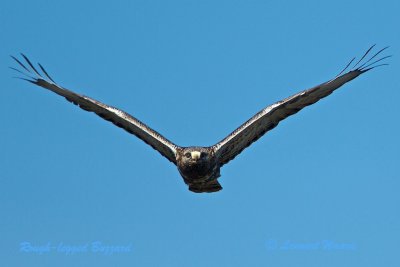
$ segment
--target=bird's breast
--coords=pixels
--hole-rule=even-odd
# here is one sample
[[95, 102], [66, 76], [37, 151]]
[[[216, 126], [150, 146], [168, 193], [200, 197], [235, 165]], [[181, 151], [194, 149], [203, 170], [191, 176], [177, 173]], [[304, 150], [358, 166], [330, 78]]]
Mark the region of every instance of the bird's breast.
[[191, 162], [182, 162], [180, 165], [178, 162], [178, 167], [179, 171], [185, 180], [193, 181], [194, 180], [201, 181], [199, 180], [204, 180], [204, 181], [208, 179], [213, 175], [214, 171], [215, 164], [212, 163], [214, 162], [204, 160], [203, 161]]

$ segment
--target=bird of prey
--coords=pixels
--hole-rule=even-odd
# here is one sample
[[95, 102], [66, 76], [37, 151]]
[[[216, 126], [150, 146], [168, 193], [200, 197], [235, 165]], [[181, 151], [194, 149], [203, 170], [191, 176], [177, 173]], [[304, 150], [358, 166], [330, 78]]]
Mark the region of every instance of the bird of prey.
[[254, 142], [266, 133], [274, 128], [284, 119], [296, 113], [305, 107], [310, 105], [329, 95], [338, 88], [362, 74], [377, 67], [385, 65], [382, 61], [390, 56], [378, 57], [388, 46], [372, 54], [375, 45], [368, 49], [362, 57], [350, 68], [355, 59], [354, 57], [341, 72], [333, 79], [309, 89], [298, 93], [264, 108], [219, 142], [209, 147], [201, 147], [197, 146], [185, 147], [178, 146], [139, 120], [125, 112], [116, 108], [102, 103], [94, 99], [74, 92], [64, 88], [56, 83], [39, 63], [40, 72], [23, 53], [21, 55], [26, 64], [12, 56], [22, 69], [11, 68], [24, 76], [18, 77], [56, 93], [84, 110], [93, 112], [139, 138], [152, 147], [171, 162], [176, 165], [190, 191], [198, 193], [219, 191], [223, 188], [217, 180], [220, 176], [220, 168], [233, 159]]

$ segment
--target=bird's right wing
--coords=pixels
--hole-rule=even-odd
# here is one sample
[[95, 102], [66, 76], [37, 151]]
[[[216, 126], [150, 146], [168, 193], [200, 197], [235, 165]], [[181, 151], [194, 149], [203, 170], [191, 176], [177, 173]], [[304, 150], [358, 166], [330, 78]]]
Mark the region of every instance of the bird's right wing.
[[26, 56], [22, 54], [23, 57], [30, 67], [26, 66], [19, 60], [12, 56], [12, 58], [24, 69], [11, 68], [27, 77], [25, 78], [21, 78], [41, 87], [45, 88], [63, 97], [74, 104], [87, 111], [93, 112], [104, 119], [109, 121], [119, 127], [136, 136], [152, 147], [169, 160], [176, 165], [176, 154], [178, 146], [174, 144], [157, 132], [149, 127], [145, 124], [127, 113], [123, 111], [108, 105], [102, 103], [89, 97], [75, 93], [56, 84], [43, 67], [39, 63], [39, 66], [44, 75], [40, 74]]
[[221, 166], [225, 164], [234, 158], [239, 154], [247, 147], [264, 135], [267, 131], [271, 130], [277, 126], [279, 122], [296, 113], [305, 107], [312, 104], [329, 95], [335, 90], [343, 85], [369, 70], [386, 64], [375, 65], [377, 63], [391, 56], [387, 56], [371, 62], [374, 58], [387, 48], [383, 48], [363, 64], [362, 61], [374, 46], [372, 46], [357, 63], [353, 66], [353, 70], [341, 75], [350, 65], [354, 60], [354, 58], [336, 78], [307, 90], [298, 93], [274, 104], [267, 107], [259, 112], [217, 144], [213, 146], [213, 149], [220, 159]]

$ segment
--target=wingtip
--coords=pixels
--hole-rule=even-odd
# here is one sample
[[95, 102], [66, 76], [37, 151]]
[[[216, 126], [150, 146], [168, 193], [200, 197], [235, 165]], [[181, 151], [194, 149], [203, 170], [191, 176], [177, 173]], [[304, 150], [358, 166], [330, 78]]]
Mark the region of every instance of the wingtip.
[[11, 78], [22, 80], [29, 82], [33, 84], [37, 84], [37, 81], [35, 79], [31, 79], [20, 77], [14, 76]]
[[32, 69], [39, 77], [43, 77], [41, 75], [36, 69], [32, 63], [28, 58], [27, 56], [22, 53], [20, 53], [21, 55]]
[[[373, 63], [366, 64], [367, 62], [361, 66], [360, 65], [359, 70], [363, 71], [364, 70], [369, 69], [367, 70], [373, 69], [377, 67], [388, 65], [390, 64], [386, 63], [385, 63], [377, 65], [373, 65], [384, 60], [388, 58], [392, 57], [392, 55], [387, 55], [389, 56], [385, 56], [372, 62]], [[368, 63], [370, 61], [369, 59]]]
[[[16, 57], [12, 55], [9, 56], [18, 63], [27, 73], [21, 71], [15, 68], [11, 67], [10, 68], [26, 76], [34, 81], [37, 80], [42, 79], [55, 84], [55, 82], [45, 69], [39, 62], [38, 65], [43, 74], [42, 74], [37, 70], [29, 59], [24, 53], [21, 52], [19, 53], [25, 61], [24, 63], [23, 63]], [[33, 77], [30, 75], [36, 76], [38, 77]]]
[[43, 66], [39, 63], [38, 64], [40, 68], [46, 76], [51, 82], [55, 83], [55, 82], [48, 73]]
[[391, 55], [382, 57], [375, 60], [374, 59], [384, 51], [390, 47], [391, 46], [387, 46], [382, 48], [370, 56], [366, 57], [371, 54], [371, 52], [376, 45], [377, 44], [373, 44], [373, 45], [369, 47], [365, 53], [363, 55], [351, 69], [351, 71], [356, 71], [362, 73], [368, 71], [377, 67], [388, 65], [389, 64], [384, 64], [374, 65], [379, 62], [380, 62], [385, 59], [386, 59], [392, 56]]
[[371, 67], [367, 68], [366, 68], [362, 70], [359, 70], [363, 73], [364, 73], [370, 70], [380, 67], [384, 66], [388, 66], [391, 64], [385, 63], [381, 64]]

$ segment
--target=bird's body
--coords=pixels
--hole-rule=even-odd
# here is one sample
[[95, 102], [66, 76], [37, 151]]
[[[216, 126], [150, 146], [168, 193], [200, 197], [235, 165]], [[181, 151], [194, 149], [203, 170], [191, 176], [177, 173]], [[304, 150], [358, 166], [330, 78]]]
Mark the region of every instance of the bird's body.
[[176, 165], [181, 175], [191, 191], [198, 193], [205, 192], [215, 192], [223, 189], [217, 180], [220, 176], [220, 168], [238, 155], [247, 147], [257, 140], [267, 132], [275, 127], [284, 119], [296, 113], [305, 107], [312, 104], [329, 95], [344, 84], [354, 79], [369, 70], [386, 64], [375, 64], [389, 57], [388, 56], [372, 61], [378, 55], [387, 48], [380, 50], [367, 60], [361, 63], [374, 46], [372, 46], [354, 66], [351, 71], [341, 75], [350, 65], [354, 59], [350, 62], [342, 72], [332, 80], [296, 94], [263, 109], [222, 140], [214, 145], [207, 147], [181, 147], [173, 143], [137, 119], [122, 110], [106, 105], [89, 97], [78, 94], [57, 85], [40, 64], [39, 66], [44, 75], [40, 74], [26, 56], [22, 55], [30, 68], [14, 57], [15, 61], [23, 68], [22, 70], [11, 68], [28, 77], [23, 79], [45, 88], [64, 97], [69, 101], [83, 109], [94, 113], [133, 134], [158, 151], [163, 156]]
[[217, 181], [220, 176], [220, 169], [219, 160], [213, 149], [209, 147], [186, 147], [178, 150], [177, 157], [177, 166], [179, 171], [185, 182], [189, 186], [189, 190], [196, 192], [200, 192], [206, 190], [212, 192], [221, 190], [222, 188]]

